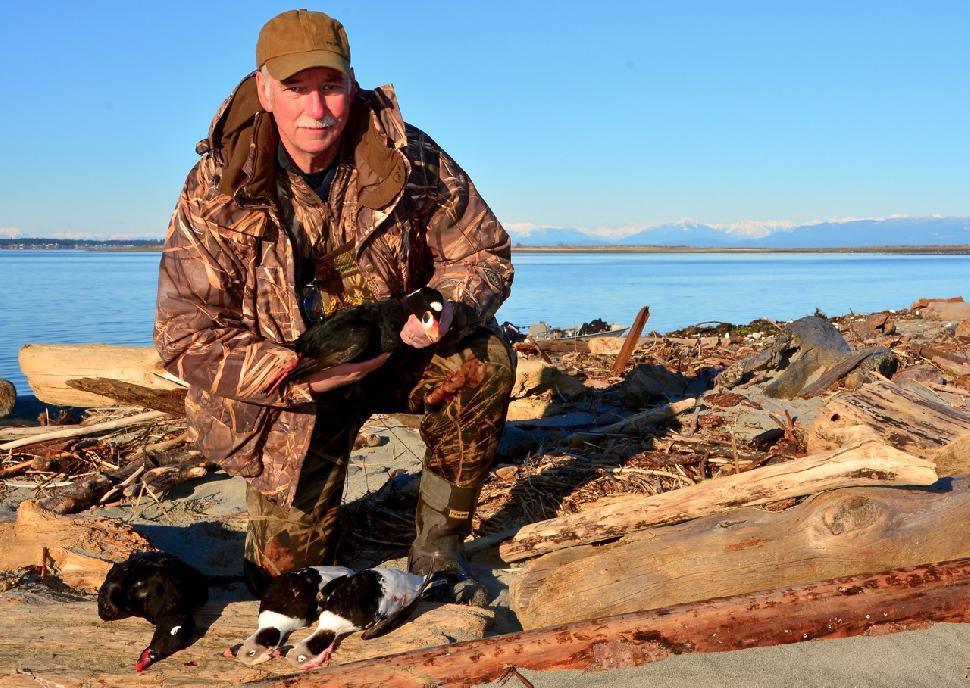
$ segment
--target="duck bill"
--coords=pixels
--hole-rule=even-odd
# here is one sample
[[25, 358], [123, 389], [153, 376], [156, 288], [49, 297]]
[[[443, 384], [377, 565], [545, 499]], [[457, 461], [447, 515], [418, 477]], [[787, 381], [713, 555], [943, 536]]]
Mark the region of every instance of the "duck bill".
[[146, 648], [141, 654], [138, 661], [135, 666], [135, 672], [141, 672], [148, 668], [150, 665], [154, 663], [156, 658], [150, 648]]

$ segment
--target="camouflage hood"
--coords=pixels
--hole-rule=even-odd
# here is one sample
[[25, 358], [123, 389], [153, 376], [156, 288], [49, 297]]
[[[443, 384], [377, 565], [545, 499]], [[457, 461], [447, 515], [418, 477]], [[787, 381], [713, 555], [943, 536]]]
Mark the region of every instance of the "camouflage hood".
[[[218, 183], [219, 191], [241, 203], [274, 203], [276, 194], [275, 181], [277, 150], [279, 138], [273, 117], [262, 109], [258, 99], [255, 72], [246, 76], [220, 107], [212, 121], [208, 138], [200, 141], [196, 148], [199, 154], [211, 153], [215, 161], [223, 170]], [[386, 85], [373, 91], [359, 90], [352, 107], [339, 159], [351, 161], [358, 173], [359, 203], [372, 209], [379, 209], [388, 205], [402, 190], [407, 172], [405, 160], [397, 151], [407, 145], [404, 123], [400, 116], [393, 90]]]

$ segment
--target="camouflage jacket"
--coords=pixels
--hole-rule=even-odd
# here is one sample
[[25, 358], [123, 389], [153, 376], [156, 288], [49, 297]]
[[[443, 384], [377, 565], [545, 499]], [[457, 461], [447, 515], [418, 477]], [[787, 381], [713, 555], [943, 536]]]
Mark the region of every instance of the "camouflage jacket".
[[[207, 138], [196, 148], [202, 157], [188, 175], [169, 227], [160, 266], [154, 341], [167, 370], [190, 384], [185, 406], [191, 431], [202, 453], [232, 474], [245, 476], [256, 489], [285, 505], [292, 502], [314, 422], [316, 406], [305, 382], [275, 383], [295, 364], [296, 354], [287, 346], [306, 329], [298, 300], [294, 243], [281, 212], [277, 180], [278, 135], [272, 117], [258, 106], [254, 74], [248, 75], [218, 110]], [[355, 261], [374, 299], [398, 296], [425, 284], [436, 288], [456, 303], [455, 327], [464, 332], [490, 321], [510, 290], [513, 273], [510, 258], [510, 239], [462, 169], [424, 133], [403, 121], [391, 86], [358, 92], [342, 142], [341, 162], [326, 205], [302, 184], [292, 196], [297, 218], [325, 217], [331, 231], [353, 240]], [[314, 213], [301, 205], [319, 203], [325, 212]]]

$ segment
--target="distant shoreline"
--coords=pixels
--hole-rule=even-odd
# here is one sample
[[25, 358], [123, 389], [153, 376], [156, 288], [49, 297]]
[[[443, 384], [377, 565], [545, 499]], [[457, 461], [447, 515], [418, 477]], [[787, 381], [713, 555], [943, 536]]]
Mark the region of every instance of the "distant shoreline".
[[[673, 254], [686, 253], [706, 254], [719, 253], [754, 254], [815, 253], [847, 253], [912, 254], [935, 255], [970, 255], [970, 245], [885, 245], [879, 246], [786, 248], [770, 247], [709, 247], [642, 245], [527, 245], [513, 244], [512, 253], [591, 253], [602, 254], [669, 253]], [[0, 250], [75, 250], [109, 252], [159, 252], [163, 250], [162, 242], [119, 240], [12, 239], [0, 239]]]
[[939, 245], [832, 247], [804, 248], [746, 247], [701, 247], [679, 246], [623, 245], [567, 245], [535, 246], [513, 245], [511, 250], [515, 253], [642, 253], [728, 253], [751, 254], [794, 253], [874, 253], [897, 254], [934, 254], [963, 255], [970, 254], [970, 245]]

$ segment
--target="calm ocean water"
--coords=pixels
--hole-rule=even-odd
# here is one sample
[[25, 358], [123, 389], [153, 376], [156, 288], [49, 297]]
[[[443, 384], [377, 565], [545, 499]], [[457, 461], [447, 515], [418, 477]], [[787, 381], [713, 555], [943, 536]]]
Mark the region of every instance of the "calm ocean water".
[[[523, 324], [544, 320], [552, 325], [569, 326], [598, 317], [611, 322], [630, 323], [642, 305], [649, 305], [652, 313], [646, 330], [668, 331], [702, 321], [746, 322], [759, 317], [790, 319], [813, 313], [817, 307], [829, 315], [903, 308], [920, 296], [970, 296], [970, 256], [840, 254], [515, 254], [516, 276], [512, 295], [499, 312], [498, 319]], [[21, 395], [30, 391], [16, 361], [19, 348], [27, 342], [62, 343], [102, 342], [123, 345], [151, 345], [159, 254], [68, 251], [0, 251], [0, 376], [12, 380]]]

